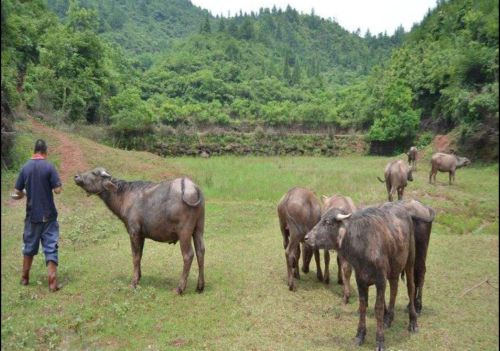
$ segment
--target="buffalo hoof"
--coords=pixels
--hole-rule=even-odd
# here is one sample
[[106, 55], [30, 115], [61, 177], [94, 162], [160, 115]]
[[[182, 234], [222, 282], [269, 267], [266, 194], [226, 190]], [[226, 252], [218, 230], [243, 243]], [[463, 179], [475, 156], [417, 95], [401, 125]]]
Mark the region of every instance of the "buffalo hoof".
[[417, 323], [415, 322], [410, 322], [409, 326], [408, 327], [409, 332], [412, 333], [418, 333], [419, 329]]
[[344, 296], [343, 299], [343, 304], [345, 304], [345, 305], [349, 303], [349, 296]]
[[377, 341], [376, 349], [374, 350], [379, 351], [383, 351], [385, 350], [384, 346], [384, 342]]
[[296, 285], [295, 284], [291, 284], [290, 286], [289, 284], [289, 291], [296, 291]]
[[325, 285], [326, 284], [329, 284], [330, 282], [329, 276], [328, 278], [327, 276], [324, 280]]
[[354, 341], [356, 346], [360, 346], [364, 343], [366, 332], [366, 330], [362, 331], [358, 331], [357, 335], [356, 336]]
[[302, 272], [305, 273], [309, 273], [309, 267], [302, 266], [304, 267], [302, 267]]
[[324, 280], [323, 277], [322, 273], [317, 273], [317, 277], [318, 281], [322, 281], [321, 282]]
[[357, 346], [361, 346], [364, 342], [364, 337], [358, 336], [356, 336], [354, 342], [355, 345]]
[[178, 295], [182, 295], [184, 291], [185, 290], [183, 290], [179, 287], [178, 287], [174, 289], [174, 292]]
[[204, 291], [204, 286], [199, 286], [196, 288], [196, 292], [201, 293]]
[[49, 286], [49, 290], [50, 292], [54, 292], [58, 291], [63, 288], [62, 284], [56, 283], [55, 285]]
[[29, 279], [23, 278], [20, 280], [20, 284], [26, 286], [29, 284]]

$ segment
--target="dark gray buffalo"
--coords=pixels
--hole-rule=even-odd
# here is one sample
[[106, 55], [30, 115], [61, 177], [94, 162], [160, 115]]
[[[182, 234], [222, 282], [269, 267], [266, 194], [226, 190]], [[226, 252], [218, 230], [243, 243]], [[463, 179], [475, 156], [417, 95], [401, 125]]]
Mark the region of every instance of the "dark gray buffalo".
[[[308, 231], [314, 227], [321, 217], [321, 204], [313, 192], [307, 189], [299, 187], [294, 187], [285, 194], [280, 201], [277, 208], [280, 226], [283, 238], [283, 244], [285, 251], [289, 290], [294, 291], [296, 288], [294, 277], [298, 279], [300, 278], [298, 261], [300, 257], [300, 243], [304, 241], [304, 237]], [[325, 275], [322, 274], [320, 263], [320, 253], [318, 249], [314, 250], [307, 245], [303, 245], [303, 270], [306, 274], [309, 270], [309, 265], [313, 251], [316, 263], [318, 280], [329, 283], [329, 253], [326, 249], [324, 253], [325, 267]]]
[[426, 270], [426, 258], [430, 240], [430, 236], [432, 228], [432, 224], [435, 217], [435, 213], [433, 209], [415, 200], [404, 200], [399, 203], [408, 211], [412, 218], [414, 226], [415, 248], [415, 262], [414, 271], [415, 293], [415, 308], [417, 313], [420, 314], [422, 309], [422, 303], [423, 289]]
[[467, 166], [472, 162], [468, 158], [464, 157], [457, 156], [452, 154], [447, 154], [438, 152], [432, 155], [431, 162], [431, 170], [429, 176], [429, 183], [432, 184], [432, 177], [434, 180], [434, 184], [436, 181], [436, 175], [438, 171], [443, 172], [449, 172], [449, 184], [452, 185], [452, 180], [455, 181], [455, 173], [456, 169]]
[[[141, 261], [145, 238], [160, 242], [175, 243], [179, 241], [184, 264], [182, 275], [176, 292], [181, 295], [185, 290], [188, 276], [195, 252], [199, 268], [198, 284], [196, 290], [201, 293], [204, 288], [204, 260], [205, 248], [203, 239], [204, 227], [204, 199], [201, 191], [189, 178], [179, 178], [169, 181], [158, 183], [139, 181], [127, 181], [115, 179], [103, 168], [99, 168], [74, 176], [75, 183], [86, 191], [88, 195], [94, 194], [100, 197], [111, 211], [124, 223], [130, 236], [132, 250], [134, 271], [132, 286], [136, 287], [141, 277]], [[193, 252], [191, 239], [194, 243], [195, 251]]]
[[398, 200], [403, 199], [404, 189], [407, 185], [407, 181], [413, 181], [412, 173], [412, 169], [406, 164], [401, 160], [395, 160], [386, 165], [384, 172], [385, 181], [377, 177], [379, 181], [386, 184], [388, 195], [388, 201], [393, 201], [393, 195], [396, 191], [398, 195]]
[[[407, 289], [410, 302], [409, 307], [409, 332], [414, 332], [418, 331], [417, 320], [417, 314], [414, 307], [414, 270], [415, 250], [414, 231], [412, 219], [409, 213], [400, 205], [390, 203], [383, 209], [372, 207], [350, 213], [337, 209], [331, 209], [325, 212], [318, 223], [305, 237], [305, 242], [316, 248], [334, 249], [342, 255], [354, 268], [359, 297], [359, 310], [360, 316], [356, 338], [356, 342], [359, 346], [364, 342], [366, 331], [366, 312], [368, 301], [368, 288], [375, 283], [377, 291], [375, 307], [375, 314], [377, 322], [376, 343], [379, 351], [384, 349], [384, 325], [389, 328], [394, 316], [394, 309], [399, 277], [403, 271], [407, 276]], [[388, 309], [385, 309], [385, 291], [387, 279], [390, 285], [390, 300]]]
[[[350, 294], [350, 279], [352, 272], [352, 267], [347, 261], [341, 254], [337, 252], [338, 278], [338, 283], [343, 285], [343, 301], [345, 305], [349, 302]], [[322, 197], [323, 203], [323, 214], [330, 209], [337, 209], [345, 211], [347, 213], [354, 213], [357, 209], [354, 203], [351, 198], [347, 196], [343, 196], [333, 195], [331, 197], [327, 197], [323, 195]]]

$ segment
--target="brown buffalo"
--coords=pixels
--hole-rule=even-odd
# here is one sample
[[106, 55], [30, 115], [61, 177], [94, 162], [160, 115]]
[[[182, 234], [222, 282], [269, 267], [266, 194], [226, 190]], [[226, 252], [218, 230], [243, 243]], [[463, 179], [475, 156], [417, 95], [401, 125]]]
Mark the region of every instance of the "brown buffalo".
[[[343, 256], [339, 253], [337, 253], [338, 277], [338, 283], [343, 285], [343, 301], [346, 305], [349, 301], [350, 295], [350, 279], [352, 272], [352, 267]], [[330, 209], [337, 209], [345, 211], [347, 213], [351, 213], [355, 212], [357, 208], [351, 198], [347, 196], [340, 196], [334, 195], [330, 197], [322, 196], [323, 204], [323, 214]]]
[[[360, 316], [356, 338], [356, 342], [359, 346], [364, 342], [366, 331], [366, 311], [368, 300], [368, 286], [375, 284], [377, 289], [375, 312], [377, 323], [376, 341], [378, 350], [384, 350], [384, 325], [389, 328], [394, 316], [394, 308], [400, 274], [404, 271], [407, 276], [407, 289], [410, 302], [409, 307], [409, 331], [414, 332], [418, 331], [417, 316], [414, 306], [414, 269], [415, 251], [414, 232], [412, 219], [406, 209], [396, 203], [387, 203], [384, 209], [373, 207], [350, 213], [337, 209], [331, 209], [325, 212], [318, 223], [305, 237], [305, 242], [316, 248], [336, 249], [354, 268], [359, 297], [359, 308]], [[388, 309], [385, 308], [385, 291], [387, 279], [390, 285], [390, 300]]]
[[[281, 231], [283, 238], [283, 244], [285, 251], [288, 279], [288, 286], [291, 291], [296, 290], [294, 278], [300, 279], [298, 263], [300, 256], [300, 243], [303, 243], [304, 237], [309, 230], [318, 222], [321, 216], [321, 204], [313, 192], [307, 189], [298, 187], [294, 187], [285, 194], [280, 201], [277, 208]], [[320, 263], [320, 255], [319, 250], [315, 249], [314, 254], [316, 263], [318, 280], [329, 283], [329, 253], [325, 250], [324, 254], [325, 266], [325, 273], [323, 278]], [[312, 250], [308, 245], [303, 245], [303, 271], [308, 272], [309, 263], [312, 256]]]
[[417, 166], [417, 158], [418, 154], [417, 149], [415, 146], [412, 146], [407, 154], [408, 158], [408, 163], [412, 169], [412, 170], [416, 171], [417, 169], [416, 164]]
[[432, 155], [431, 162], [431, 170], [429, 176], [429, 183], [432, 184], [432, 178], [434, 178], [434, 184], [436, 181], [436, 175], [438, 171], [443, 172], [449, 172], [449, 184], [452, 185], [452, 180], [455, 181], [455, 173], [456, 169], [467, 166], [472, 162], [468, 158], [464, 157], [457, 156], [452, 154], [447, 154], [438, 152]]
[[407, 181], [413, 181], [412, 173], [412, 169], [406, 164], [401, 160], [395, 160], [387, 164], [384, 171], [384, 175], [385, 181], [377, 177], [379, 181], [386, 184], [388, 195], [388, 201], [393, 201], [393, 194], [397, 191], [398, 196], [398, 200], [403, 199], [404, 189], [407, 185]]
[[134, 273], [131, 286], [136, 287], [141, 277], [141, 261], [145, 238], [160, 242], [175, 243], [179, 241], [184, 264], [182, 275], [176, 292], [181, 295], [186, 287], [188, 276], [194, 255], [191, 240], [193, 240], [199, 269], [198, 282], [196, 290], [201, 293], [204, 288], [204, 260], [205, 248], [203, 239], [204, 227], [204, 199], [201, 191], [189, 178], [180, 178], [159, 183], [136, 181], [130, 182], [113, 178], [104, 168], [100, 167], [74, 177], [75, 183], [86, 191], [88, 195], [97, 194], [115, 215], [122, 220], [130, 236], [133, 257]]

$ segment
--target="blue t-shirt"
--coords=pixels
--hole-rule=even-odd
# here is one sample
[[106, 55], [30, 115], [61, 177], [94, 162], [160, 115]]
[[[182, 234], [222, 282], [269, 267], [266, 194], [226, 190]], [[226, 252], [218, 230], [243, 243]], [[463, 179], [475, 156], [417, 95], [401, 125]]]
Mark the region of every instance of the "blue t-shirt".
[[26, 216], [30, 221], [35, 223], [51, 221], [57, 219], [57, 211], [54, 202], [52, 189], [62, 186], [58, 174], [54, 166], [44, 159], [31, 159], [23, 167], [16, 182], [15, 188], [20, 191], [26, 189], [27, 198], [26, 207]]

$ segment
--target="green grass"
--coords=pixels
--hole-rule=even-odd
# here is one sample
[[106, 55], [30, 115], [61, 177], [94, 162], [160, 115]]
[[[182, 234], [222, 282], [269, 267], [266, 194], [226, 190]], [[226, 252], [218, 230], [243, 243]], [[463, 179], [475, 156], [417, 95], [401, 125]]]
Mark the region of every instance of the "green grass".
[[[65, 286], [59, 293], [48, 293], [43, 255], [36, 256], [29, 287], [20, 287], [22, 232], [25, 203], [9, 201], [6, 196], [13, 185], [15, 173], [4, 173], [2, 179], [2, 349], [9, 350], [123, 350], [352, 350], [357, 323], [357, 297], [354, 278], [350, 281], [355, 294], [349, 305], [341, 304], [342, 289], [336, 282], [336, 265], [330, 268], [332, 282], [328, 287], [316, 281], [314, 271], [302, 276], [295, 294], [287, 290], [284, 252], [276, 214], [277, 201], [290, 187], [298, 185], [313, 189], [318, 195], [337, 193], [351, 196], [356, 204], [375, 204], [386, 200], [385, 186], [377, 181], [389, 158], [356, 156], [341, 158], [311, 157], [269, 157], [161, 158], [145, 153], [121, 151], [97, 145], [85, 139], [74, 137], [85, 151], [89, 166], [103, 165], [116, 177], [128, 179], [159, 179], [181, 174], [190, 175], [202, 188], [206, 197], [206, 291], [202, 294], [196, 294], [197, 264], [193, 263], [185, 296], [176, 296], [172, 291], [177, 285], [182, 266], [179, 246], [146, 241], [143, 263], [143, 278], [135, 291], [129, 287], [132, 271], [132, 262], [128, 237], [123, 226], [96, 197], [88, 197], [72, 183], [66, 184], [63, 194], [57, 198], [61, 228], [59, 276]], [[404, 195], [418, 199], [436, 209], [437, 214], [429, 250], [423, 313], [419, 319], [420, 333], [411, 336], [406, 330], [408, 316], [403, 310], [408, 301], [403, 282], [400, 286], [393, 326], [385, 333], [387, 350], [498, 350], [498, 290], [485, 284], [460, 297], [463, 291], [488, 277], [498, 285], [498, 165], [478, 166], [458, 170], [455, 185], [447, 186], [447, 174], [438, 174], [438, 185], [427, 184], [428, 166], [423, 162]], [[372, 350], [375, 345], [375, 322], [373, 312], [375, 289], [371, 288], [367, 322], [368, 332], [366, 343], [358, 350]]]

